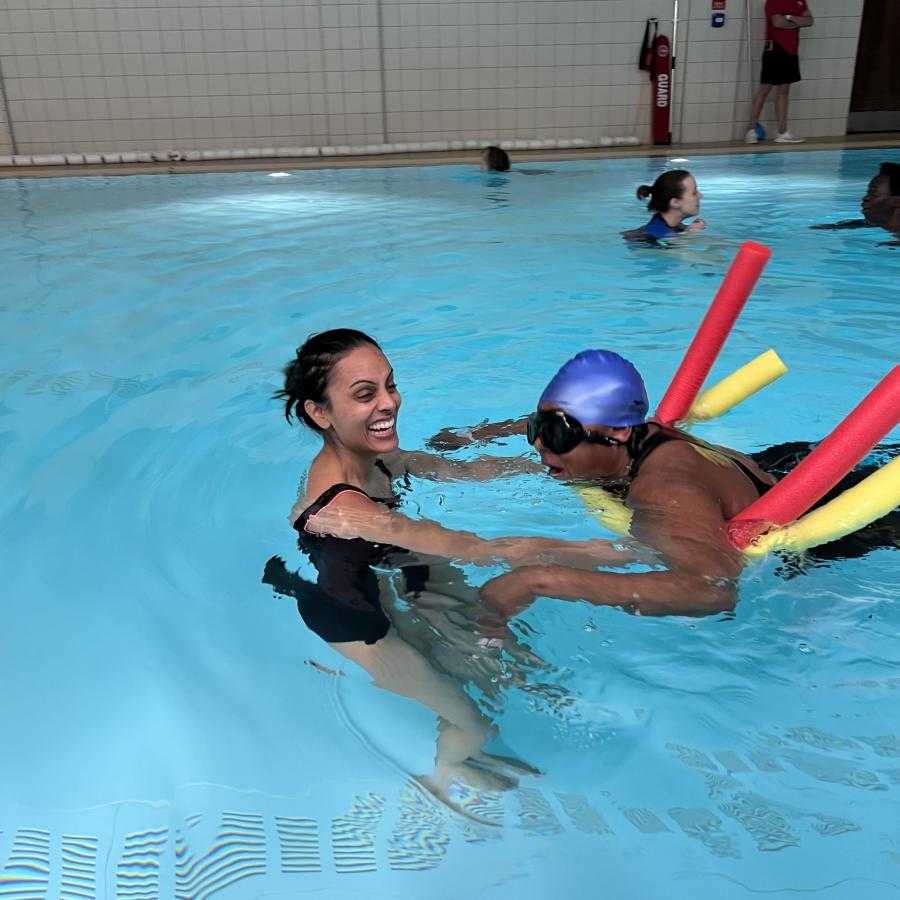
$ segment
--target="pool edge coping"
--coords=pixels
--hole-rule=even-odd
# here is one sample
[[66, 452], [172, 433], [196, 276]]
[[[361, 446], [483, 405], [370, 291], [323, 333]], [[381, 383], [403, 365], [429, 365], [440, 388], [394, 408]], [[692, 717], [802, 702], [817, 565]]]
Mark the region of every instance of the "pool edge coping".
[[[84, 165], [22, 166], [0, 167], [0, 179], [180, 174], [201, 174], [272, 170], [340, 169], [407, 167], [411, 166], [475, 164], [479, 157], [479, 150], [348, 156], [271, 158], [246, 157], [242, 159]], [[754, 145], [737, 142], [656, 146], [643, 145], [600, 148], [518, 151], [515, 156], [515, 163], [546, 162], [624, 158], [647, 158], [714, 155], [730, 155], [863, 149], [900, 150], [900, 133], [891, 132], [809, 140], [803, 144], [777, 145], [771, 142]]]

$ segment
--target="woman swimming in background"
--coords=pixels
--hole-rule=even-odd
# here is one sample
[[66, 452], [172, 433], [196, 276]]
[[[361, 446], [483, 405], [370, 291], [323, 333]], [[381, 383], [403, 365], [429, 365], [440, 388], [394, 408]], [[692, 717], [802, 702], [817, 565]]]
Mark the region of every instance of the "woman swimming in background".
[[495, 146], [488, 146], [482, 152], [480, 166], [482, 171], [495, 172], [506, 172], [510, 170], [510, 159], [506, 151], [499, 147]]
[[648, 209], [654, 213], [650, 221], [642, 228], [622, 233], [627, 240], [659, 241], [702, 230], [706, 224], [702, 218], [698, 218], [688, 226], [684, 224], [686, 219], [696, 216], [699, 212], [702, 195], [697, 188], [696, 181], [689, 171], [680, 169], [667, 171], [658, 177], [652, 186], [640, 185], [636, 192], [637, 199], [643, 200], [649, 197]]
[[[410, 551], [469, 561], [490, 560], [494, 557], [567, 560], [597, 566], [597, 560], [623, 556], [607, 541], [570, 543], [534, 538], [483, 540], [471, 532], [452, 531], [430, 521], [409, 519], [395, 510], [399, 501], [392, 488], [394, 479], [409, 476], [491, 478], [538, 467], [525, 461], [485, 457], [470, 463], [453, 462], [431, 454], [400, 451], [396, 425], [401, 403], [392, 368], [375, 340], [356, 330], [338, 329], [311, 336], [285, 370], [285, 387], [275, 395], [284, 401], [287, 420], [296, 415], [323, 438], [323, 447], [310, 465], [303, 496], [290, 513], [301, 551], [307, 554], [318, 573], [315, 585], [286, 570], [280, 558], [269, 560], [263, 580], [281, 593], [296, 597], [304, 623], [343, 656], [367, 670], [376, 685], [421, 702], [438, 714], [440, 722], [434, 775], [421, 781], [445, 802], [456, 777], [469, 784], [508, 788], [512, 783], [474, 766], [504, 763], [481, 750], [494, 729], [459, 683], [435, 669], [426, 658], [398, 635], [383, 607], [378, 578], [372, 567], [399, 569], [404, 577], [403, 599], [414, 607], [418, 594], [428, 588], [431, 565]], [[351, 529], [353, 539], [339, 537]]]

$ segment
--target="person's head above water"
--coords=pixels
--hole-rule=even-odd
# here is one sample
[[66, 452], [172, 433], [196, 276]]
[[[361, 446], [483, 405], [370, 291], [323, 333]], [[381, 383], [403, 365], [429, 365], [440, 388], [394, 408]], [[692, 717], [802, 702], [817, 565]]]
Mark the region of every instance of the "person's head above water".
[[632, 455], [630, 440], [636, 427], [645, 424], [649, 403], [642, 376], [631, 363], [615, 352], [607, 350], [584, 350], [566, 362], [549, 383], [540, 397], [537, 411], [528, 418], [528, 439], [536, 448], [554, 477], [608, 477], [627, 473]]
[[296, 358], [284, 368], [285, 386], [273, 396], [285, 401], [285, 416], [290, 423], [294, 414], [312, 429], [356, 452], [381, 453], [397, 448], [396, 417], [402, 401], [394, 381], [393, 370], [376, 341], [364, 333], [351, 329], [334, 329], [311, 336], [296, 352]]
[[636, 195], [638, 199], [643, 200], [649, 197], [648, 210], [662, 214], [676, 211], [681, 219], [697, 215], [699, 211], [702, 194], [698, 191], [696, 181], [689, 171], [678, 169], [665, 172], [658, 177], [652, 186], [644, 184], [637, 188]]
[[641, 375], [633, 365], [619, 354], [609, 350], [583, 350], [563, 365], [542, 393], [539, 405], [552, 404], [579, 420], [584, 425], [604, 425], [616, 427], [633, 426], [644, 422], [650, 405]]
[[866, 194], [862, 197], [861, 208], [864, 218], [873, 225], [884, 228], [896, 229], [900, 223], [900, 163], [882, 163], [878, 174], [870, 181]]
[[482, 151], [481, 158], [481, 168], [485, 171], [491, 171], [504, 172], [510, 170], [510, 160], [506, 151], [499, 147], [495, 146], [488, 146]]

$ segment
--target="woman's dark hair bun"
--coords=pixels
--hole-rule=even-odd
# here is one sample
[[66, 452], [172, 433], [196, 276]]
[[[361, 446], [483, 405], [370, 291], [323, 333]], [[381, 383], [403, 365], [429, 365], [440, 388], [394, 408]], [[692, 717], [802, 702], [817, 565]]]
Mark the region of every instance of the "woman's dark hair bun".
[[636, 193], [639, 200], [643, 200], [649, 197], [651, 198], [647, 208], [651, 211], [662, 213], [667, 212], [672, 201], [681, 198], [684, 192], [684, 182], [691, 174], [686, 170], [677, 169], [664, 172], [657, 178], [652, 186], [644, 185], [639, 186]]

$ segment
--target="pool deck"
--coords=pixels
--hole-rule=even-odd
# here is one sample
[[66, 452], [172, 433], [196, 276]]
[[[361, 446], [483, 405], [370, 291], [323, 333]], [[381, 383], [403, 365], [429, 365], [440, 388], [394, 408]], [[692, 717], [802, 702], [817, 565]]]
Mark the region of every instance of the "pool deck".
[[[464, 151], [291, 158], [244, 158], [232, 160], [38, 166], [0, 166], [0, 178], [30, 178], [80, 176], [104, 176], [150, 174], [191, 174], [277, 170], [396, 167], [430, 165], [477, 164], [480, 151]], [[811, 139], [802, 144], [775, 144], [769, 141], [754, 145], [737, 142], [695, 144], [647, 145], [550, 150], [515, 151], [514, 163], [551, 162], [574, 160], [639, 157], [673, 157], [707, 155], [801, 152], [821, 150], [870, 149], [900, 150], [900, 132]]]

